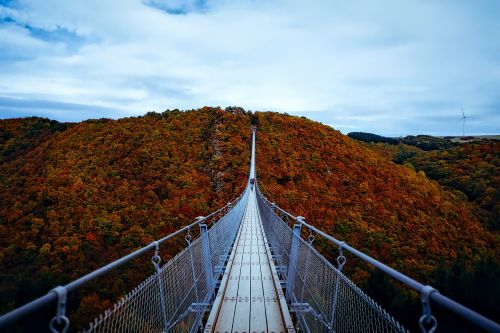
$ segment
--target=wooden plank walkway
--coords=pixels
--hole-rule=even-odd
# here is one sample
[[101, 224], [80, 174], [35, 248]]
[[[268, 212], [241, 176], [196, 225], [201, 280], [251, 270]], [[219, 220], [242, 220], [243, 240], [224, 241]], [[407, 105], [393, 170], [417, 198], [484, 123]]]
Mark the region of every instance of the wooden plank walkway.
[[233, 332], [237, 333], [288, 332], [295, 332], [286, 303], [263, 230], [256, 201], [255, 191], [251, 191], [242, 223], [223, 278], [211, 312], [208, 319], [204, 332], [228, 333]]

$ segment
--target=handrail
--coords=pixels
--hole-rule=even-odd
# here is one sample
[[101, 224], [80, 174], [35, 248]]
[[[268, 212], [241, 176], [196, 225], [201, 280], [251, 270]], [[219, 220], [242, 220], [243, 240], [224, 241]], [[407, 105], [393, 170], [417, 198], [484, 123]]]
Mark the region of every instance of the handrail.
[[[243, 192], [236, 199], [206, 216], [176, 231], [133, 252], [83, 276], [63, 286], [68, 293], [77, 289], [100, 276], [109, 272], [145, 253], [156, 248], [156, 246], [178, 235], [183, 233], [200, 224], [205, 222], [208, 218], [212, 217], [235, 204], [241, 199], [248, 188], [248, 184]], [[49, 291], [49, 293], [34, 300], [1, 316], [0, 319], [0, 328], [3, 328], [27, 315], [28, 314], [41, 308], [57, 300], [57, 293]]]
[[351, 253], [362, 260], [374, 266], [395, 279], [422, 294], [423, 292], [432, 288], [430, 295], [430, 299], [461, 316], [489, 332], [500, 332], [500, 325], [497, 323], [470, 309], [441, 294], [435, 289], [429, 286], [426, 286], [421, 283], [367, 255], [360, 251], [350, 246], [346, 243], [335, 238], [307, 223], [302, 218], [293, 215], [267, 199], [261, 192], [257, 184], [256, 185], [258, 194], [269, 206], [276, 209], [290, 218], [299, 224], [332, 242], [341, 248]]

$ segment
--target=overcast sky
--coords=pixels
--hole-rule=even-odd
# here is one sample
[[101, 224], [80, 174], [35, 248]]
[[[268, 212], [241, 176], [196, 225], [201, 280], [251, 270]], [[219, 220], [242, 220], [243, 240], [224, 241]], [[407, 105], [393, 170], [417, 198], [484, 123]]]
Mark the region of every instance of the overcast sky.
[[413, 134], [458, 135], [462, 130], [460, 104], [466, 113], [466, 134], [500, 134], [500, 0], [407, 0], [315, 1], [247, 0], [208, 1], [198, 0], [0, 0], [0, 118], [36, 115], [63, 121], [77, 121], [90, 118], [116, 118], [172, 108], [189, 109], [204, 106], [240, 106], [252, 110], [273, 110], [303, 116], [320, 121], [344, 132], [367, 131], [390, 136]]

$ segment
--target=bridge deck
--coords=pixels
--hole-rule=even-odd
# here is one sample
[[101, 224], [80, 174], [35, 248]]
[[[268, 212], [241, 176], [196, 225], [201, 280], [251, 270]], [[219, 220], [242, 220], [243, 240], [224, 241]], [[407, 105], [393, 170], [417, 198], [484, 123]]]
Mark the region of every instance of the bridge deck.
[[286, 303], [263, 231], [255, 197], [255, 191], [251, 191], [245, 214], [218, 293], [205, 328], [205, 332], [217, 332], [221, 333], [234, 332], [244, 333], [249, 332], [295, 332], [290, 317]]

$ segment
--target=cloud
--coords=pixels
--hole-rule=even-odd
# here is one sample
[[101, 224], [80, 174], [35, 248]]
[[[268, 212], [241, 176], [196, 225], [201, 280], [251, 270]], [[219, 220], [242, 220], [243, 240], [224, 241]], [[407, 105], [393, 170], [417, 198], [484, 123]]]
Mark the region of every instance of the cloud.
[[[493, 13], [500, 10], [498, 2], [475, 3], [471, 2], [395, 1], [384, 0], [376, 3], [366, 0], [352, 2], [318, 1], [313, 4], [302, 1], [285, 1], [141, 0], [103, 1], [20, 0], [0, 3], [0, 95], [9, 98], [37, 101], [41, 100], [68, 103], [68, 112], [73, 119], [98, 118], [109, 110], [119, 110], [123, 116], [170, 108], [193, 108], [205, 105], [240, 105], [248, 109], [281, 111], [302, 115], [346, 129], [369, 130], [380, 134], [433, 132], [444, 134], [458, 134], [460, 129], [450, 124], [459, 112], [460, 103], [477, 117], [476, 124], [469, 129], [478, 133], [499, 133], [500, 128], [490, 121], [498, 118], [498, 91], [500, 79], [500, 42], [495, 33], [500, 27]], [[79, 110], [70, 108], [72, 104], [95, 106], [95, 112], [78, 115]], [[449, 122], [431, 122], [435, 114], [445, 117]], [[13, 116], [2, 108], [0, 117]], [[54, 109], [57, 117], [65, 112], [60, 109]]]
[[[4, 97], [0, 97], [0, 112], [10, 114], [14, 117], [22, 117], [35, 116], [51, 118], [66, 122], [74, 122], [82, 119], [101, 118], [118, 118], [123, 116], [128, 111], [117, 109], [113, 109], [95, 105], [90, 105], [71, 103], [65, 103], [56, 101], [29, 99], [30, 100]], [[67, 111], [72, 109], [72, 113]]]

